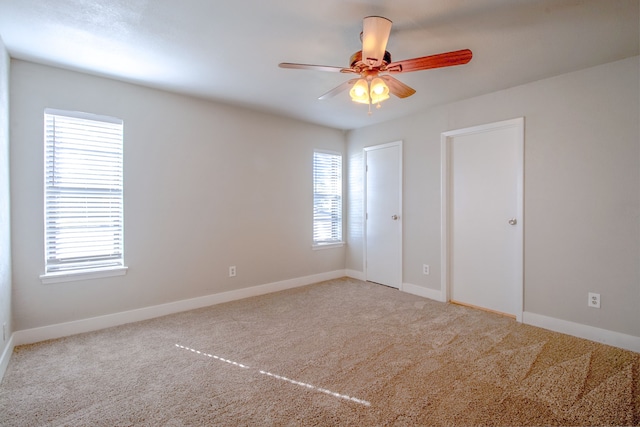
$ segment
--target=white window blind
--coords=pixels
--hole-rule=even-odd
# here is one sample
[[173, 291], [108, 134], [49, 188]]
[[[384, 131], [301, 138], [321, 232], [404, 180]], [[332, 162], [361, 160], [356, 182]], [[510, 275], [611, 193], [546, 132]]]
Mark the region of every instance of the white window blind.
[[92, 271], [123, 266], [123, 122], [119, 119], [82, 113], [46, 109], [45, 117], [45, 273], [77, 272]]
[[315, 151], [313, 159], [314, 210], [313, 227], [313, 245], [321, 245], [342, 242], [342, 156], [338, 153]]

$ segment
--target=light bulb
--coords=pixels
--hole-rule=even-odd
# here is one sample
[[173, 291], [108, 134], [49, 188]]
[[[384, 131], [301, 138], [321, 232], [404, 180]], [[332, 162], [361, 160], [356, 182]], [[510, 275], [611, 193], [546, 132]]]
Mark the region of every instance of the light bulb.
[[366, 94], [366, 89], [361, 86], [357, 86], [354, 88], [354, 92], [357, 97], [361, 97]]

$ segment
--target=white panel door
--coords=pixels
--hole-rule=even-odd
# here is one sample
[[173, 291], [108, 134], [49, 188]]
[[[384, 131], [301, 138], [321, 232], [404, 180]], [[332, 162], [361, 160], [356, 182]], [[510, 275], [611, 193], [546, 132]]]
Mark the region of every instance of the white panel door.
[[366, 173], [366, 216], [365, 221], [366, 227], [365, 270], [366, 280], [400, 289], [402, 281], [402, 146], [399, 142], [371, 147], [365, 148]]
[[449, 296], [452, 301], [484, 308], [520, 318], [522, 310], [522, 130], [517, 120], [459, 131], [447, 138], [448, 164], [448, 254]]

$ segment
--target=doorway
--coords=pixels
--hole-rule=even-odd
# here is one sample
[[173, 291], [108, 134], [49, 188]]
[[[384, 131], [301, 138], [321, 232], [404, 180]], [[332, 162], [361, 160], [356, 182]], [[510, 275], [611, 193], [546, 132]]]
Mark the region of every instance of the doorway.
[[365, 279], [369, 281], [400, 289], [402, 284], [402, 141], [364, 148], [365, 172]]
[[480, 308], [514, 317], [521, 322], [523, 309], [523, 172], [524, 118], [510, 120], [442, 133], [442, 285], [449, 301]]

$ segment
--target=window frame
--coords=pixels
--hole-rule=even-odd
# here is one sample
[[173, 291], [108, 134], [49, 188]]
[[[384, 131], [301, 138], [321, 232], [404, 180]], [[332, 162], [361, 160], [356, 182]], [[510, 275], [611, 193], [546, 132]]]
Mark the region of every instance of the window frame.
[[[44, 274], [39, 276], [43, 284], [117, 276], [126, 274], [127, 268], [124, 262], [124, 178], [123, 174], [124, 158], [124, 120], [114, 117], [81, 112], [46, 108], [43, 117], [44, 133], [44, 192], [43, 209], [44, 231]], [[61, 172], [53, 170], [56, 165], [51, 154], [56, 146], [55, 136], [51, 138], [48, 133], [49, 117], [76, 120], [87, 120], [95, 122], [104, 129], [108, 124], [121, 126], [116, 131], [115, 138], [105, 144], [97, 144], [97, 148], [104, 148], [114, 141], [121, 146], [115, 148], [115, 160], [104, 164], [108, 172], [103, 176], [97, 176], [100, 180], [98, 185], [81, 187], [73, 185], [57, 186], [53, 177], [57, 176], [60, 181], [63, 177]], [[87, 197], [98, 198], [100, 210], [114, 201], [119, 214], [115, 215], [110, 212], [107, 217], [108, 233], [114, 234], [106, 244], [113, 247], [112, 258], [108, 255], [90, 260], [79, 260], [73, 267], [65, 266], [59, 251], [60, 242], [56, 239], [61, 233], [51, 226], [50, 213], [65, 208], [57, 199], [68, 194], [82, 197], [86, 203]], [[87, 172], [92, 150], [84, 148], [77, 149], [71, 148], [67, 145], [66, 149], [76, 155], [89, 157], [79, 162], [86, 170], [80, 172], [80, 177], [88, 180]], [[67, 172], [67, 177], [77, 178], [77, 174]], [[98, 231], [94, 229], [89, 232], [94, 239]], [[84, 140], [97, 142], [98, 136]], [[61, 150], [60, 146], [69, 143], [61, 142], [57, 146], [57, 150]], [[105, 181], [113, 181], [116, 183], [106, 186]], [[71, 124], [66, 122], [67, 132], [71, 128]], [[70, 216], [70, 212], [64, 212], [60, 215]], [[73, 162], [62, 166], [76, 166]], [[109, 151], [108, 155], [114, 155], [114, 151]], [[101, 152], [97, 158], [104, 158]], [[62, 233], [62, 239], [69, 238]], [[50, 260], [59, 260], [51, 264]], [[87, 138], [81, 134], [80, 138]]]
[[[315, 250], [332, 248], [344, 246], [344, 183], [344, 174], [343, 153], [337, 151], [322, 149], [314, 149], [312, 161], [313, 212], [312, 219], [312, 248]], [[316, 214], [317, 193], [316, 188], [316, 178], [317, 174], [316, 169], [316, 154], [334, 156], [339, 157], [340, 167], [339, 165], [340, 182], [337, 188], [340, 192], [336, 193], [329, 193], [329, 197], [333, 196], [338, 198], [339, 207], [338, 211], [340, 216], [337, 222], [339, 225], [339, 234], [338, 238], [326, 240], [316, 240], [316, 228], [318, 221]], [[333, 224], [333, 219], [330, 224]]]

